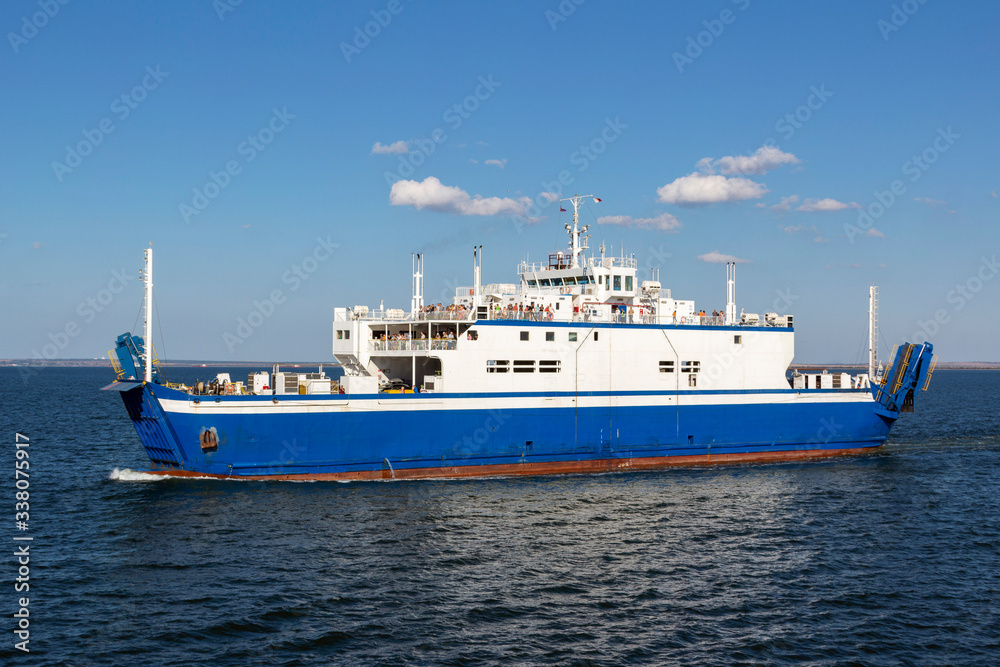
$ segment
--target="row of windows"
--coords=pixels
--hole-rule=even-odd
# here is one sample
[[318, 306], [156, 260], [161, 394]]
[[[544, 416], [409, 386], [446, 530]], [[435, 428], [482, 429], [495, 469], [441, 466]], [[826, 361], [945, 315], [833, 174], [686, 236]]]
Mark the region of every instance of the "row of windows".
[[[533, 360], [514, 360], [512, 366], [508, 360], [488, 360], [486, 367], [487, 373], [505, 373], [509, 372], [518, 373], [534, 373], [536, 370], [536, 362]], [[541, 360], [537, 362], [537, 371], [540, 373], [557, 373], [561, 371], [561, 362], [558, 360]]]
[[[681, 373], [696, 373], [700, 372], [700, 361], [681, 361]], [[673, 373], [675, 369], [675, 363], [673, 360], [659, 361], [659, 371], [662, 373]]]
[[[593, 280], [590, 276], [584, 275], [582, 276], [573, 276], [549, 278], [542, 278], [537, 280], [527, 280], [528, 287], [554, 287], [584, 285], [592, 284]], [[605, 286], [605, 288], [617, 291], [622, 291], [623, 276], [619, 275], [609, 276], [598, 275], [597, 284]], [[634, 284], [634, 277], [627, 274], [624, 278], [624, 291], [632, 291]]]
[[[555, 331], [545, 331], [545, 342], [555, 342]], [[578, 332], [572, 331], [568, 333], [568, 342], [574, 342], [578, 341]], [[529, 341], [530, 337], [528, 331], [520, 331], [520, 341]], [[598, 340], [598, 332], [594, 331], [594, 341]]]

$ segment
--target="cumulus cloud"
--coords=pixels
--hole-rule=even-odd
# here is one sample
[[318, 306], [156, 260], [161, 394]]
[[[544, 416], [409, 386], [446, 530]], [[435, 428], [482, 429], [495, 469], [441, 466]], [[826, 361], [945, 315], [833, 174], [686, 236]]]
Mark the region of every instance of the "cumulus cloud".
[[542, 192], [539, 196], [551, 203], [559, 199], [560, 198], [558, 193], [548, 192]]
[[937, 200], [927, 197], [915, 197], [914, 200], [928, 205], [935, 208], [938, 207], [945, 206], [947, 202], [943, 200]]
[[865, 233], [866, 236], [880, 238], [885, 238], [885, 235], [880, 231], [873, 227], [870, 227]]
[[376, 141], [371, 150], [371, 154], [402, 154], [410, 152], [409, 142], [399, 140], [388, 145], [384, 145]]
[[801, 205], [796, 208], [797, 211], [812, 212], [822, 212], [843, 210], [849, 208], [861, 208], [856, 202], [847, 203], [841, 202], [828, 197], [823, 199], [806, 199]]
[[497, 166], [502, 169], [504, 168], [507, 162], [507, 157], [502, 159], [488, 159], [484, 161], [484, 165], [488, 165]]
[[731, 202], [762, 197], [768, 191], [765, 185], [748, 179], [736, 177], [730, 178], [720, 175], [707, 174], [695, 172], [686, 176], [680, 177], [658, 189], [659, 202], [688, 206], [697, 206], [720, 202]]
[[486, 216], [506, 214], [524, 216], [532, 200], [526, 196], [515, 199], [494, 197], [485, 198], [479, 195], [472, 196], [458, 187], [444, 185], [435, 177], [427, 177], [423, 181], [403, 180], [397, 181], [392, 187], [390, 193], [390, 204], [397, 206], [412, 206], [418, 209], [429, 209], [434, 211], [459, 215], [477, 215]]
[[698, 164], [701, 169], [713, 168], [726, 175], [760, 175], [786, 164], [797, 164], [801, 161], [793, 154], [784, 152], [773, 146], [762, 146], [750, 156], [726, 156], [713, 161], [709, 158], [703, 158]]
[[683, 224], [674, 216], [668, 213], [663, 213], [654, 217], [646, 218], [634, 218], [630, 216], [604, 216], [597, 219], [597, 224], [601, 224], [620, 225], [628, 227], [640, 227], [651, 228], [667, 232], [675, 233], [679, 231]]
[[744, 264], [750, 263], [750, 260], [738, 258], [732, 255], [720, 253], [716, 250], [705, 254], [697, 256], [697, 260], [708, 263], [723, 263], [732, 262]]
[[804, 224], [801, 224], [793, 226], [787, 226], [782, 230], [786, 233], [793, 234], [802, 231], [809, 231], [818, 234], [819, 232], [816, 226], [808, 226]]
[[800, 162], [798, 158], [773, 146], [763, 146], [751, 155], [725, 156], [717, 159], [709, 157], [702, 158], [696, 164], [696, 171], [686, 176], [680, 177], [658, 189], [659, 200], [666, 203], [693, 206], [722, 202], [732, 202], [762, 197], [768, 191], [765, 185], [741, 176], [762, 174], [786, 164], [796, 164]]
[[792, 195], [790, 196], [781, 198], [779, 204], [773, 205], [772, 204], [771, 209], [777, 211], [790, 211], [792, 204], [799, 202], [799, 195]]

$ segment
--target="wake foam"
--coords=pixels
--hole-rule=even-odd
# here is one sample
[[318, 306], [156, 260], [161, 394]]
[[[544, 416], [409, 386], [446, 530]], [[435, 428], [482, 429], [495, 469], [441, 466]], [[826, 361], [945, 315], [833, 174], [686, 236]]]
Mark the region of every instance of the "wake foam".
[[155, 482], [164, 480], [165, 476], [127, 469], [120, 469], [115, 467], [109, 475], [109, 479], [117, 481], [130, 482]]

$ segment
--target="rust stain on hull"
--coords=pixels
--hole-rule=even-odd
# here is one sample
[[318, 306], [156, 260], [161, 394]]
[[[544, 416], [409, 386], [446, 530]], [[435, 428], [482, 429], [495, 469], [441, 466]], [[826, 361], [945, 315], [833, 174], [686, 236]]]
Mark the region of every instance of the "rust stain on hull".
[[415, 468], [398, 468], [393, 471], [379, 469], [349, 472], [259, 475], [225, 475], [178, 469], [147, 470], [142, 472], [170, 477], [187, 478], [210, 478], [252, 481], [366, 481], [392, 479], [479, 478], [499, 476], [551, 475], [658, 469], [740, 463], [783, 462], [868, 454], [879, 451], [879, 447], [872, 447], [821, 450], [739, 453], [715, 455], [701, 455], [572, 461]]

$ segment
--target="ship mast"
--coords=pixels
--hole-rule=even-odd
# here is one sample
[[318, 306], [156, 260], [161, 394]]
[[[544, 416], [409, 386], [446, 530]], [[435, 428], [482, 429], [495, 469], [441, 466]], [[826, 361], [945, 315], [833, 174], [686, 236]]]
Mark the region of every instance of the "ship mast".
[[573, 226], [565, 225], [570, 237], [570, 248], [572, 256], [572, 268], [577, 268], [580, 266], [579, 257], [582, 251], [588, 248], [587, 238], [586, 233], [589, 229], [589, 225], [585, 225], [582, 229], [579, 227], [578, 212], [578, 208], [580, 201], [589, 197], [595, 201], [599, 202], [601, 200], [592, 195], [574, 195], [573, 197], [561, 199], [560, 202], [565, 201], [573, 202]]
[[878, 367], [878, 286], [870, 286], [869, 291], [869, 355], [868, 374], [870, 382], [875, 382], [875, 377]]
[[145, 265], [143, 276], [145, 287], [144, 312], [144, 344], [143, 348], [144, 380], [147, 384], [152, 382], [152, 293], [153, 285], [152, 278], [153, 250], [152, 246], [144, 251]]

